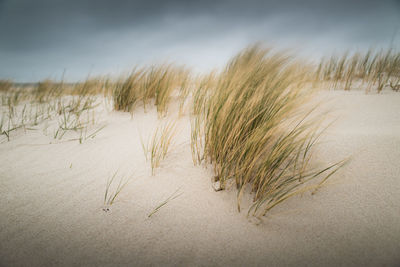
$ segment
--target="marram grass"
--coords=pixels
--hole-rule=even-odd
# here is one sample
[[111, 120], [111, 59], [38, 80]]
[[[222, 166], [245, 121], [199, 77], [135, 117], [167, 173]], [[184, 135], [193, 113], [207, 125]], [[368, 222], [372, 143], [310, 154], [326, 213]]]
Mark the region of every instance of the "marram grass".
[[[104, 205], [107, 206], [111, 206], [115, 201], [120, 193], [123, 189], [128, 183], [130, 181], [131, 177], [129, 177], [125, 180], [124, 181], [124, 177], [120, 177], [119, 180], [118, 184], [115, 183], [118, 171], [116, 171], [112, 177], [108, 179], [106, 183], [106, 187], [104, 195]], [[108, 210], [106, 209], [102, 209], [106, 211]]]
[[[294, 59], [285, 53], [275, 52], [257, 46], [253, 46], [243, 51], [233, 58], [222, 72], [214, 78], [206, 77], [194, 93], [192, 113], [192, 152], [195, 164], [204, 159], [212, 164], [215, 172], [215, 179], [220, 181], [223, 189], [228, 180], [234, 180], [238, 190], [238, 209], [240, 210], [241, 197], [246, 187], [250, 187], [254, 195], [254, 203], [248, 211], [253, 215], [263, 215], [273, 207], [290, 197], [309, 188], [315, 188], [328, 177], [330, 171], [335, 171], [343, 163], [338, 163], [320, 170], [311, 170], [308, 165], [314, 145], [320, 135], [319, 127], [320, 119], [311, 118], [312, 108], [300, 111], [309, 99], [310, 91], [305, 88], [310, 76], [305, 72], [310, 69], [307, 65]], [[310, 186], [310, 182], [319, 178], [321, 179]]]
[[158, 206], [154, 208], [152, 212], [148, 214], [148, 218], [149, 218], [159, 211], [159, 210], [171, 201], [175, 199], [184, 193], [179, 193], [179, 190], [181, 189], [177, 189], [174, 193], [170, 195], [167, 199], [160, 203]]
[[167, 155], [170, 148], [173, 142], [173, 139], [177, 132], [176, 121], [171, 121], [169, 122], [158, 126], [150, 139], [145, 144], [144, 141], [140, 136], [142, 148], [146, 159], [146, 161], [150, 159], [151, 173], [154, 177], [155, 171], [160, 165], [162, 160], [164, 160]]
[[114, 109], [117, 110], [133, 112], [137, 104], [142, 103], [145, 109], [153, 99], [157, 109], [157, 111], [160, 117], [164, 117], [167, 113], [169, 104], [174, 90], [179, 90], [179, 94], [182, 102], [188, 96], [188, 87], [190, 83], [190, 73], [187, 69], [170, 64], [168, 65], [159, 65], [146, 68], [134, 69], [128, 77], [116, 82], [112, 94], [114, 102]]
[[[6, 80], [0, 81], [1, 105], [6, 112], [2, 112], [0, 120], [0, 134], [10, 140], [10, 135], [21, 129], [35, 126], [44, 121], [57, 119], [58, 127], [53, 138], [61, 138], [67, 130], [80, 133], [79, 142], [94, 137], [102, 128], [87, 132], [91, 120], [89, 112], [95, 108], [94, 96], [99, 95], [112, 98], [114, 110], [133, 112], [137, 105], [147, 106], [154, 103], [161, 118], [167, 115], [170, 102], [176, 95], [179, 102], [179, 114], [183, 114], [186, 101], [191, 99], [191, 142], [193, 161], [197, 164], [206, 161], [213, 165], [216, 180], [224, 187], [232, 180], [238, 189], [238, 210], [246, 188], [251, 188], [255, 203], [249, 208], [249, 214], [262, 215], [290, 197], [307, 190], [318, 188], [343, 165], [345, 161], [317, 169], [311, 167], [312, 152], [323, 130], [320, 126], [323, 117], [317, 118], [313, 112], [313, 107], [307, 108], [312, 91], [308, 88], [311, 83], [318, 86], [320, 82], [327, 82], [334, 88], [342, 87], [348, 91], [359, 81], [369, 89], [374, 88], [380, 93], [386, 85], [396, 91], [400, 90], [400, 54], [394, 50], [380, 51], [371, 50], [364, 53], [347, 53], [322, 60], [317, 68], [288, 54], [254, 46], [243, 51], [233, 58], [221, 72], [212, 72], [194, 79], [189, 70], [169, 64], [134, 69], [129, 76], [115, 80], [105, 77], [89, 78], [84, 82], [73, 84], [45, 80], [30, 89], [13, 88], [13, 82]], [[151, 162], [152, 175], [166, 155], [176, 131], [174, 122], [158, 128], [147, 144], [142, 143], [144, 152]], [[115, 177], [106, 184], [105, 203], [111, 204], [114, 197], [108, 189]], [[15, 108], [24, 104], [23, 110]], [[64, 100], [65, 95], [71, 99]]]
[[347, 52], [342, 54], [341, 56], [335, 55], [321, 60], [316, 70], [316, 80], [321, 81], [327, 81], [333, 88], [337, 88], [341, 87], [345, 90], [350, 90], [354, 82], [362, 82], [358, 86], [366, 87], [367, 92], [374, 88], [379, 93], [387, 86], [396, 91], [396, 88], [400, 87], [400, 52], [393, 50], [395, 49], [378, 50], [369, 49], [369, 50], [363, 53], [359, 52], [351, 53]]

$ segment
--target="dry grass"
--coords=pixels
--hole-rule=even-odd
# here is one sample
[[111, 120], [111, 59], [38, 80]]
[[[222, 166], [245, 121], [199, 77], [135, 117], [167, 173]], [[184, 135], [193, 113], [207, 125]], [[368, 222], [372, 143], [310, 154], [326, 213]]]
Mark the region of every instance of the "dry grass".
[[96, 122], [94, 109], [98, 104], [95, 96], [90, 94], [85, 91], [81, 91], [81, 94], [67, 95], [74, 91], [72, 86], [65, 87], [63, 83], [55, 83], [47, 80], [40, 83], [35, 88], [16, 88], [2, 93], [0, 111], [1, 109], [0, 135], [4, 135], [10, 142], [12, 133], [17, 133], [19, 129], [28, 130], [37, 130], [38, 125], [44, 122], [54, 124], [55, 121], [57, 126], [54, 130], [53, 139], [60, 139], [68, 132], [73, 131], [80, 134], [78, 137], [72, 139], [81, 142], [95, 137], [96, 135], [104, 126], [97, 129], [88, 129], [89, 126], [95, 126]]
[[374, 87], [379, 94], [385, 86], [389, 86], [396, 91], [396, 88], [400, 87], [400, 53], [392, 49], [376, 51], [371, 49], [363, 53], [358, 52], [350, 54], [349, 52], [345, 53], [341, 56], [333, 55], [330, 58], [322, 59], [316, 71], [316, 80], [329, 82], [333, 88], [343, 87], [346, 90], [350, 90], [353, 83], [356, 82], [361, 82], [361, 86], [366, 86], [368, 92]]
[[[113, 176], [107, 180], [105, 193], [104, 196], [104, 205], [107, 206], [111, 206], [115, 201], [118, 196], [123, 189], [128, 183], [130, 181], [130, 177], [124, 181], [124, 177], [120, 177], [118, 182], [117, 184], [115, 183], [117, 175], [116, 171]], [[104, 208], [103, 211], [108, 211], [108, 208]]]
[[150, 103], [150, 101], [154, 99], [154, 103], [157, 108], [158, 114], [162, 117], [166, 115], [168, 111], [168, 106], [170, 102], [172, 94], [174, 90], [180, 90], [181, 99], [186, 97], [188, 93], [189, 77], [189, 71], [182, 67], [176, 67], [172, 65], [160, 65], [147, 68], [135, 69], [128, 77], [117, 82], [113, 91], [114, 109], [117, 110], [132, 112], [138, 103], [142, 103], [145, 109]]
[[171, 201], [175, 199], [184, 193], [179, 193], [179, 189], [177, 189], [174, 193], [170, 195], [167, 199], [162, 202], [156, 207], [154, 209], [148, 216], [148, 218], [149, 218], [159, 211], [159, 210]]
[[254, 193], [254, 205], [248, 210], [254, 215], [262, 215], [279, 203], [310, 186], [309, 181], [320, 178], [330, 170], [337, 168], [341, 164], [336, 164], [321, 171], [308, 169], [312, 148], [319, 136], [319, 120], [309, 118], [312, 108], [302, 112], [298, 110], [309, 100], [310, 92], [304, 84], [309, 80], [305, 71], [309, 68], [304, 63], [295, 60], [286, 54], [263, 49], [258, 46], [254, 46], [245, 50], [232, 59], [220, 76], [211, 75], [203, 79], [201, 85], [194, 94], [194, 99], [192, 126], [192, 148], [194, 159], [197, 163], [203, 159], [213, 164], [216, 179], [224, 189], [228, 180], [234, 179], [238, 190], [238, 207], [240, 211], [240, 200], [245, 188], [249, 185]]
[[101, 95], [105, 96], [109, 96], [111, 93], [112, 84], [109, 78], [105, 77], [97, 77], [93, 78], [89, 78], [84, 81], [85, 82], [78, 83], [73, 86], [69, 88], [64, 88], [64, 94], [72, 95], [87, 96]]
[[12, 88], [13, 84], [11, 80], [0, 80], [0, 92], [6, 92], [10, 90]]
[[[235, 56], [221, 72], [212, 72], [194, 79], [188, 69], [169, 64], [135, 69], [126, 77], [115, 80], [105, 77], [88, 78], [85, 82], [73, 84], [44, 80], [31, 89], [10, 90], [12, 84], [6, 80], [0, 82], [2, 114], [0, 125], [0, 131], [9, 141], [11, 132], [50, 120], [57, 122], [53, 138], [60, 139], [69, 132], [76, 132], [80, 143], [95, 136], [103, 127], [88, 130], [90, 126], [95, 126], [94, 109], [97, 105], [95, 100], [98, 95], [112, 98], [113, 109], [132, 113], [139, 104], [145, 108], [154, 103], [160, 118], [167, 115], [170, 102], [175, 96], [179, 102], [179, 115], [184, 114], [186, 100], [191, 99], [191, 147], [194, 164], [206, 161], [213, 165], [215, 177], [224, 189], [228, 180], [234, 181], [238, 189], [238, 209], [240, 209], [241, 198], [246, 188], [250, 188], [254, 194], [254, 203], [249, 210], [250, 215], [263, 215], [275, 206], [290, 197], [306, 190], [317, 188], [342, 166], [343, 161], [321, 169], [311, 169], [311, 161], [313, 148], [322, 132], [319, 126], [323, 118], [313, 116], [314, 107], [305, 108], [312, 94], [309, 83], [329, 82], [334, 88], [343, 85], [346, 90], [350, 89], [355, 81], [361, 81], [370, 87], [375, 86], [379, 93], [386, 84], [399, 91], [400, 71], [400, 55], [391, 50], [375, 52], [371, 50], [366, 53], [348, 53], [321, 61], [317, 69], [306, 62], [298, 60], [287, 53], [277, 52], [254, 45]], [[166, 156], [176, 133], [176, 122], [170, 122], [158, 128], [146, 144], [142, 141], [143, 151], [151, 166], [152, 175]], [[109, 189], [114, 180], [114, 175], [107, 184], [105, 203], [110, 205], [118, 193], [110, 198]]]
[[152, 136], [151, 140], [148, 140], [146, 144], [141, 137], [142, 147], [146, 160], [150, 159], [151, 171], [152, 175], [155, 175], [155, 169], [159, 167], [162, 160], [166, 157], [172, 143], [173, 139], [177, 132], [176, 121], [170, 121], [170, 122], [158, 126]]

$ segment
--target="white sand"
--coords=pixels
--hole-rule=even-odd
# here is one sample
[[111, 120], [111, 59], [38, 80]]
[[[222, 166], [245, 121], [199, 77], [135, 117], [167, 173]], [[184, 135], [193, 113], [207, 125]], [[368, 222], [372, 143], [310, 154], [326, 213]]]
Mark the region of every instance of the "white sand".
[[[22, 132], [10, 141], [0, 144], [0, 266], [54, 266], [177, 265], [251, 266], [256, 265], [347, 265], [395, 265], [400, 263], [400, 93], [390, 93], [365, 95], [361, 92], [322, 92], [319, 98], [330, 99], [328, 106], [336, 111], [334, 115], [341, 119], [329, 129], [318, 151], [318, 160], [325, 165], [353, 154], [352, 162], [334, 176], [327, 186], [314, 195], [306, 194], [291, 199], [272, 210], [260, 223], [246, 218], [246, 212], [237, 213], [235, 189], [214, 192], [211, 185], [212, 170], [199, 166], [193, 166], [190, 149], [190, 125], [187, 116], [179, 120], [181, 130], [168, 156], [154, 177], [150, 175], [150, 164], [145, 161], [138, 132], [145, 136], [153, 131], [158, 123], [154, 108], [146, 113], [138, 108], [132, 120], [129, 114], [104, 111], [100, 119], [108, 124], [95, 138], [84, 143], [72, 142], [49, 144], [53, 139], [39, 131]], [[121, 175], [134, 175], [108, 213], [102, 210], [106, 180], [118, 169]], [[177, 189], [184, 193], [170, 202], [150, 218], [146, 216]]]

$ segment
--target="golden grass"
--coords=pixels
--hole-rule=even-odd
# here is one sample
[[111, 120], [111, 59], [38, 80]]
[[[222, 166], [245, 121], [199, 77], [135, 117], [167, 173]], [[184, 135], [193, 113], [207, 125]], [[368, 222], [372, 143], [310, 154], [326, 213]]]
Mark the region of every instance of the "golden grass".
[[[115, 172], [113, 176], [107, 180], [106, 185], [106, 187], [104, 197], [104, 205], [107, 206], [111, 206], [115, 201], [118, 196], [123, 189], [128, 183], [130, 181], [130, 177], [124, 181], [124, 177], [120, 177], [119, 180], [118, 184], [115, 184], [115, 180], [117, 176], [117, 172]], [[104, 211], [108, 211], [110, 209], [108, 208], [103, 208]]]
[[97, 77], [93, 78], [89, 78], [87, 79], [83, 82], [75, 84], [74, 86], [70, 86], [70, 88], [64, 88], [64, 94], [73, 95], [87, 96], [100, 95], [109, 96], [111, 93], [112, 84], [109, 78], [105, 77]]
[[166, 115], [173, 91], [178, 89], [180, 92], [180, 96], [183, 101], [188, 94], [188, 88], [190, 76], [189, 71], [182, 67], [178, 67], [171, 65], [162, 65], [145, 68], [135, 69], [128, 77], [117, 82], [113, 91], [114, 109], [117, 110], [132, 112], [137, 104], [141, 102], [145, 109], [152, 99], [154, 99], [154, 104], [156, 105], [158, 113], [161, 117]]
[[[128, 76], [113, 80], [107, 77], [96, 77], [74, 84], [44, 80], [31, 89], [12, 89], [12, 81], [0, 80], [1, 108], [0, 133], [10, 140], [10, 133], [37, 125], [44, 121], [56, 119], [58, 123], [53, 136], [58, 140], [71, 131], [80, 134], [75, 140], [83, 141], [93, 138], [104, 126], [88, 131], [88, 125], [95, 126], [94, 109], [96, 105], [95, 97], [99, 95], [112, 99], [114, 110], [133, 112], [138, 105], [146, 106], [155, 104], [159, 117], [166, 116], [172, 99], [176, 96], [179, 103], [179, 115], [184, 114], [186, 100], [191, 100], [191, 144], [193, 163], [198, 164], [204, 161], [212, 164], [216, 178], [224, 189], [229, 181], [234, 181], [238, 190], [238, 210], [246, 187], [254, 193], [254, 202], [248, 213], [256, 216], [263, 215], [278, 204], [299, 193], [318, 188], [343, 165], [344, 161], [319, 169], [311, 168], [313, 149], [323, 131], [320, 127], [323, 117], [316, 118], [313, 107], [308, 104], [313, 92], [310, 84], [318, 85], [325, 81], [335, 88], [342, 87], [349, 91], [357, 81], [367, 86], [367, 91], [374, 87], [380, 93], [386, 85], [396, 91], [400, 90], [400, 54], [394, 50], [347, 53], [321, 60], [317, 68], [286, 53], [263, 48], [257, 45], [246, 49], [234, 57], [223, 70], [194, 78], [188, 69], [170, 64], [159, 65], [134, 69]], [[158, 127], [146, 144], [142, 141], [143, 151], [151, 166], [152, 175], [166, 156], [176, 133], [176, 122], [171, 122]], [[111, 194], [109, 189], [114, 180], [115, 175], [108, 181], [105, 196], [105, 204], [111, 205], [117, 194]]]
[[345, 53], [341, 56], [333, 55], [327, 59], [322, 59], [316, 71], [316, 80], [321, 81], [328, 81], [333, 88], [343, 87], [346, 90], [350, 90], [353, 83], [358, 81], [361, 82], [361, 86], [366, 86], [368, 92], [374, 87], [379, 94], [385, 86], [389, 86], [396, 91], [396, 88], [400, 87], [400, 53], [392, 49], [382, 50], [377, 51], [371, 49], [366, 52]]
[[238, 207], [240, 211], [240, 200], [245, 188], [249, 185], [254, 193], [254, 205], [248, 210], [254, 215], [263, 215], [274, 206], [308, 186], [310, 181], [339, 166], [340, 164], [330, 166], [321, 172], [308, 168], [312, 148], [319, 136], [319, 120], [309, 118], [312, 108], [302, 112], [298, 111], [309, 100], [310, 92], [305, 85], [309, 77], [306, 72], [309, 68], [305, 63], [297, 61], [287, 54], [264, 49], [259, 46], [253, 46], [243, 51], [233, 58], [222, 73], [217, 77], [213, 74], [203, 79], [194, 95], [192, 127], [192, 150], [195, 164], [204, 159], [213, 164], [216, 178], [224, 189], [228, 180], [234, 179], [238, 190]]
[[96, 124], [94, 109], [98, 104], [95, 96], [85, 91], [80, 90], [80, 94], [68, 95], [74, 91], [74, 86], [68, 85], [68, 88], [62, 83], [57, 83], [46, 80], [31, 88], [15, 88], [1, 94], [1, 106], [0, 135], [6, 136], [8, 142], [11, 138], [11, 134], [20, 129], [36, 129], [39, 124], [47, 121], [56, 120], [58, 127], [54, 130], [53, 139], [61, 139], [67, 132], [72, 131], [79, 133], [79, 137], [70, 140], [77, 140], [81, 143], [86, 140], [94, 138], [97, 134], [104, 126], [97, 129], [88, 129], [89, 126]]
[[160, 209], [171, 201], [175, 199], [184, 193], [179, 193], [179, 189], [177, 189], [174, 193], [170, 195], [167, 199], [162, 202], [156, 207], [155, 207], [151, 213], [149, 213], [148, 218], [149, 218], [159, 211]]
[[148, 140], [146, 144], [141, 137], [141, 143], [146, 160], [150, 159], [151, 171], [152, 175], [155, 175], [155, 169], [159, 167], [162, 160], [166, 157], [172, 143], [173, 139], [177, 132], [176, 121], [171, 121], [167, 123], [158, 126], [152, 136], [151, 140]]
[[0, 80], [0, 92], [6, 92], [10, 90], [12, 88], [13, 84], [11, 80]]

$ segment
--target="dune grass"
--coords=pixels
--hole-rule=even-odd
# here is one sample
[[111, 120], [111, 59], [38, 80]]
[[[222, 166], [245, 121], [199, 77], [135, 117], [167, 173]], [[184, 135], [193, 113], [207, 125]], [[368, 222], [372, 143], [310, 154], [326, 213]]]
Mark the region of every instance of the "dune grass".
[[73, 139], [78, 140], [82, 143], [85, 140], [95, 137], [99, 130], [92, 130], [88, 132], [88, 127], [96, 124], [95, 114], [94, 110], [99, 104], [95, 95], [87, 90], [75, 89], [75, 87], [84, 87], [84, 85], [66, 86], [61, 82], [53, 82], [49, 80], [45, 80], [32, 88], [13, 88], [1, 93], [1, 103], [0, 108], [1, 112], [0, 131], [0, 135], [6, 136], [7, 140], [11, 141], [11, 133], [18, 132], [19, 129], [35, 129], [40, 123], [55, 121], [57, 125], [53, 135], [53, 139], [60, 139], [69, 131], [80, 133], [80, 137]]
[[250, 187], [254, 195], [254, 205], [248, 210], [254, 215], [263, 215], [274, 206], [310, 186], [308, 182], [315, 179], [340, 166], [340, 162], [322, 170], [311, 170], [308, 166], [313, 148], [320, 134], [319, 128], [320, 118], [310, 118], [313, 108], [306, 109], [300, 112], [309, 99], [311, 90], [307, 90], [308, 75], [304, 72], [309, 69], [304, 62], [299, 62], [287, 54], [253, 46], [243, 51], [233, 58], [222, 73], [214, 79], [206, 78], [194, 94], [192, 133], [192, 148], [195, 162], [205, 160], [213, 165], [216, 180], [220, 181], [222, 189], [226, 186], [227, 181], [233, 179], [238, 189], [238, 209], [240, 210], [240, 199], [246, 187]]
[[364, 53], [358, 52], [351, 53], [347, 52], [341, 55], [342, 56], [335, 55], [322, 59], [316, 70], [316, 80], [328, 82], [333, 88], [337, 88], [341, 87], [345, 90], [350, 90], [354, 82], [361, 82], [356, 86], [366, 87], [367, 92], [371, 91], [374, 87], [379, 94], [386, 85], [397, 91], [396, 88], [400, 87], [400, 52], [393, 50], [395, 49], [377, 50], [370, 49]]
[[150, 140], [145, 144], [142, 138], [141, 140], [142, 147], [146, 158], [146, 160], [150, 159], [151, 173], [155, 176], [155, 169], [159, 167], [162, 160], [166, 157], [171, 145], [173, 141], [173, 137], [175, 136], [177, 132], [176, 121], [170, 121], [170, 122], [160, 125], [157, 127]]
[[[158, 65], [134, 69], [128, 76], [115, 80], [105, 77], [89, 78], [82, 82], [73, 84], [44, 80], [28, 90], [11, 90], [12, 82], [0, 80], [1, 102], [2, 114], [0, 124], [0, 132], [10, 140], [10, 133], [52, 119], [57, 122], [53, 137], [60, 140], [68, 131], [78, 133], [80, 143], [95, 136], [103, 127], [88, 131], [88, 125], [95, 126], [94, 109], [97, 104], [95, 99], [98, 95], [111, 99], [114, 110], [133, 112], [138, 105], [148, 106], [154, 104], [160, 118], [167, 115], [171, 100], [176, 96], [179, 102], [179, 115], [183, 114], [186, 101], [191, 99], [191, 145], [193, 161], [196, 165], [204, 162], [212, 164], [216, 179], [224, 189], [229, 181], [233, 181], [238, 190], [237, 205], [241, 210], [241, 199], [247, 187], [253, 192], [254, 202], [248, 213], [256, 216], [263, 215], [277, 205], [290, 197], [307, 190], [318, 188], [343, 165], [344, 161], [321, 168], [312, 168], [312, 151], [323, 131], [320, 126], [324, 118], [314, 116], [315, 106], [307, 107], [312, 94], [310, 82], [317, 86], [320, 82], [328, 82], [332, 87], [350, 90], [355, 83], [360, 81], [369, 88], [375, 87], [379, 93], [387, 84], [394, 90], [400, 90], [400, 55], [394, 51], [369, 51], [365, 53], [347, 53], [322, 60], [317, 68], [286, 53], [255, 45], [244, 50], [234, 57], [221, 72], [214, 71], [194, 79], [188, 69], [170, 64]], [[170, 122], [159, 126], [147, 142], [141, 141], [146, 160], [150, 160], [152, 176], [166, 156], [176, 133], [176, 122]], [[121, 179], [114, 192], [110, 189], [116, 178], [116, 173], [107, 181], [104, 204], [110, 206], [126, 184]], [[156, 208], [154, 213], [171, 199]]]
[[13, 84], [11, 80], [0, 80], [0, 92], [5, 92], [9, 91], [12, 87]]
[[[115, 183], [118, 171], [117, 171], [107, 180], [106, 185], [106, 187], [104, 195], [104, 205], [107, 206], [111, 206], [115, 201], [120, 193], [128, 183], [130, 181], [130, 177], [124, 181], [124, 177], [120, 177], [118, 183]], [[103, 210], [107, 211], [107, 208]]]
[[132, 112], [138, 103], [142, 103], [145, 109], [153, 99], [157, 109], [160, 118], [166, 115], [168, 111], [168, 106], [170, 102], [172, 94], [174, 90], [179, 90], [182, 101], [187, 95], [189, 90], [187, 90], [190, 78], [189, 71], [183, 67], [177, 67], [171, 64], [167, 65], [152, 66], [147, 68], [138, 68], [133, 70], [127, 78], [122, 78], [116, 83], [112, 93], [114, 104], [114, 109], [117, 110]]
[[175, 199], [184, 193], [179, 193], [179, 189], [177, 189], [174, 193], [170, 195], [167, 199], [162, 202], [156, 207], [154, 209], [150, 214], [149, 212], [148, 218], [149, 218], [159, 211], [160, 209], [171, 201]]

